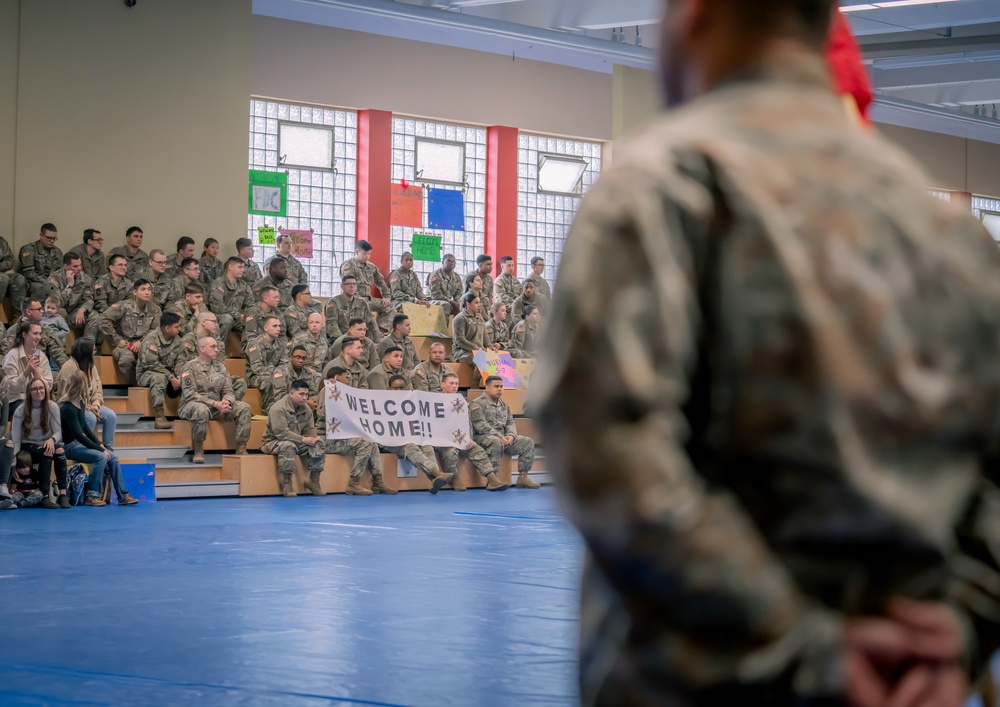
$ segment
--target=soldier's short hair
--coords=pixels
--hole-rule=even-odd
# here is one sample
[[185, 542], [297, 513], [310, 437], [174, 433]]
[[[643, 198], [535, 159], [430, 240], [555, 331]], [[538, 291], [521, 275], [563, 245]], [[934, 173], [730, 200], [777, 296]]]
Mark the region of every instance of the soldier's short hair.
[[143, 228], [136, 226], [132, 226], [127, 229], [125, 234], [126, 238], [137, 232], [143, 235]]
[[301, 345], [297, 345], [292, 348], [291, 353], [295, 353], [297, 351], [301, 351], [307, 354], [308, 354], [308, 350], [305, 346], [300, 344]]
[[453, 378], [459, 379], [459, 375], [453, 371], [449, 370], [442, 374], [441, 379], [443, 381]]
[[160, 317], [159, 323], [160, 329], [180, 323], [180, 316], [173, 312], [163, 312]]
[[305, 284], [298, 284], [293, 287], [291, 293], [292, 298], [293, 302], [300, 294], [309, 290], [309, 286]]
[[443, 255], [442, 259], [442, 263], [443, 263], [450, 258], [454, 259], [455, 258], [454, 254], [450, 253], [447, 253]]
[[69, 265], [75, 261], [81, 260], [80, 256], [76, 253], [67, 252], [63, 257], [63, 265]]
[[502, 265], [509, 261], [513, 261], [514, 260], [512, 256], [507, 255], [500, 258], [500, 264]]
[[361, 318], [353, 318], [349, 320], [349, 329], [359, 324], [363, 324], [367, 325], [366, 320]]
[[235, 245], [237, 250], [240, 250], [244, 248], [254, 245], [251, 239], [247, 237], [242, 237], [237, 239]]
[[97, 235], [102, 235], [100, 231], [96, 229], [92, 228], [84, 229], [83, 236], [83, 242], [86, 244], [93, 240]]
[[352, 280], [356, 282], [357, 278], [353, 275], [343, 275], [341, 282], [342, 285]]
[[125, 256], [118, 254], [114, 254], [109, 257], [107, 262], [108, 266], [114, 265], [120, 260], [126, 260]]
[[342, 341], [342, 350], [349, 346], [357, 342], [361, 342], [363, 340], [359, 337], [345, 336]]
[[56, 226], [51, 223], [43, 223], [40, 229], [40, 232], [51, 232], [56, 233], [58, 232]]
[[535, 256], [531, 258], [530, 263], [532, 266], [536, 265], [540, 263], [544, 263], [544, 258], [539, 256]]
[[196, 258], [192, 257], [188, 257], [183, 259], [181, 263], [181, 268], [184, 269], [188, 267], [189, 265], [196, 264], [200, 266], [199, 262]]
[[404, 314], [398, 314], [393, 317], [392, 324], [393, 329], [396, 327], [409, 320], [408, 316]]
[[326, 377], [328, 379], [333, 379], [350, 371], [342, 367], [338, 366], [333, 366], [327, 370]]
[[150, 251], [149, 256], [150, 262], [156, 255], [161, 255], [166, 256], [166, 252], [161, 249], [157, 248]]
[[202, 284], [198, 282], [192, 282], [185, 285], [184, 294], [187, 295], [196, 294], [200, 294], [204, 295], [204, 288]]
[[277, 288], [270, 285], [266, 285], [261, 288], [259, 296], [261, 301], [263, 300], [265, 296], [271, 292], [278, 292]]
[[363, 239], [357, 241], [355, 245], [355, 252], [360, 251], [368, 252], [372, 251], [372, 247], [368, 241]]
[[32, 307], [33, 304], [42, 304], [40, 300], [36, 298], [30, 297], [24, 297], [21, 302], [21, 312], [23, 313]]
[[305, 380], [301, 379], [296, 379], [291, 383], [290, 390], [300, 390], [304, 389], [309, 390], [309, 385]]
[[390, 389], [394, 383], [398, 382], [402, 382], [405, 386], [408, 382], [405, 376], [398, 374], [392, 374], [388, 379], [387, 384]]
[[312, 311], [307, 317], [307, 322], [313, 316], [317, 316], [321, 318], [322, 320], [323, 316], [320, 312], [318, 312]]
[[280, 255], [274, 255], [270, 260], [268, 264], [269, 266], [278, 263], [282, 263], [287, 264], [287, 260], [284, 256]]
[[530, 286], [532, 288], [537, 289], [537, 285], [536, 281], [532, 278], [526, 278], [522, 285], [522, 290]]
[[487, 254], [482, 254], [477, 257], [476, 261], [477, 265], [481, 265], [486, 261], [492, 262], [492, 257]]
[[494, 382], [503, 382], [503, 379], [498, 376], [492, 375], [487, 377], [484, 384], [488, 387], [490, 385]]
[[537, 306], [529, 304], [524, 307], [523, 312], [523, 318], [527, 319], [526, 318], [537, 309]]
[[471, 292], [467, 292], [462, 298], [461, 303], [462, 309], [466, 309], [467, 305], [479, 298], [478, 294]]
[[177, 244], [176, 250], [179, 252], [188, 246], [195, 246], [195, 240], [188, 236], [183, 236], [178, 239]]
[[408, 251], [404, 251], [401, 255], [400, 257], [400, 261], [408, 257], [413, 258], [412, 253]]
[[141, 287], [144, 285], [151, 285], [151, 283], [148, 279], [142, 278], [138, 278], [133, 284], [133, 291], [137, 291]]
[[205, 336], [197, 340], [197, 345], [199, 349], [204, 346], [208, 345], [208, 342], [215, 341], [215, 338], [211, 336]]
[[271, 314], [269, 314], [264, 316], [261, 320], [261, 325], [264, 326], [271, 320], [275, 320], [280, 322], [280, 318]]
[[402, 349], [397, 346], [390, 346], [383, 352], [383, 357], [391, 353], [398, 352], [402, 353]]
[[433, 350], [434, 348], [439, 347], [443, 349], [445, 348], [444, 344], [441, 342], [433, 342], [429, 348], [429, 350]]
[[280, 245], [284, 240], [293, 238], [290, 233], [279, 232], [276, 239], [276, 244]]
[[227, 259], [225, 268], [227, 272], [230, 267], [236, 265], [243, 265], [244, 261], [238, 257], [234, 256]]

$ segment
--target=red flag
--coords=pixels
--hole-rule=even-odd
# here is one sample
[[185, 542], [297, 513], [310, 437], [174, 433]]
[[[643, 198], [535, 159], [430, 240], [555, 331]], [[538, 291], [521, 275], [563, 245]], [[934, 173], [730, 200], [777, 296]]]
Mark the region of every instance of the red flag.
[[862, 119], [867, 123], [869, 106], [873, 99], [872, 88], [862, 60], [862, 55], [850, 29], [849, 23], [842, 13], [836, 10], [827, 47], [827, 59], [830, 66], [835, 86], [839, 93], [853, 100]]

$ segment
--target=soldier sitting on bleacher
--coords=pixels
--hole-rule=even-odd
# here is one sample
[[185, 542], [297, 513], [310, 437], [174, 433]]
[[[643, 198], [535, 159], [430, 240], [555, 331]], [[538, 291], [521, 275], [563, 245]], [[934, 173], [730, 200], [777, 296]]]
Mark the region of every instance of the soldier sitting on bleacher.
[[261, 446], [262, 452], [276, 456], [277, 469], [281, 479], [281, 492], [285, 498], [297, 496], [292, 485], [292, 477], [295, 471], [295, 456], [301, 456], [308, 466], [310, 477], [305, 486], [314, 495], [325, 495], [321, 488], [320, 477], [325, 465], [325, 445], [315, 425], [314, 411], [308, 406], [309, 386], [305, 381], [297, 380], [291, 383], [290, 392], [272, 405], [268, 411], [267, 423]]
[[137, 382], [139, 386], [149, 388], [155, 417], [155, 428], [160, 429], [171, 429], [171, 424], [165, 417], [165, 396], [176, 397], [180, 395], [180, 381], [174, 372], [177, 357], [182, 354], [183, 348], [178, 336], [180, 318], [176, 313], [166, 312], [160, 315], [158, 328], [148, 333], [141, 341], [137, 365]]
[[389, 379], [395, 376], [402, 376], [406, 382], [406, 389], [412, 390], [409, 372], [402, 368], [403, 356], [402, 348], [391, 346], [386, 349], [381, 364], [371, 369], [368, 374], [368, 388], [372, 390], [389, 390]]
[[151, 301], [152, 291], [151, 283], [143, 277], [133, 283], [133, 297], [113, 305], [105, 312], [101, 321], [102, 333], [112, 341], [114, 348], [112, 354], [120, 370], [130, 383], [134, 383], [136, 379], [135, 371], [136, 359], [142, 338], [157, 326], [161, 313], [160, 308]]
[[82, 261], [79, 255], [68, 252], [63, 258], [63, 264], [61, 268], [50, 275], [48, 296], [57, 297], [60, 302], [60, 312], [70, 326], [79, 329], [86, 325], [94, 310], [94, 282], [82, 270]]
[[[262, 333], [262, 322], [266, 316], [277, 316], [280, 322], [281, 312], [279, 308], [280, 296], [276, 288], [268, 286], [261, 288], [257, 304], [244, 310], [241, 344], [241, 350], [245, 359], [249, 343]], [[283, 322], [281, 326], [279, 337], [286, 338]]]
[[515, 326], [514, 332], [508, 346], [512, 358], [531, 359], [535, 358], [537, 342], [540, 335], [540, 310], [533, 305], [526, 305], [525, 310], [525, 318]]
[[[401, 446], [383, 447], [388, 452], [394, 454], [400, 459], [405, 459], [422, 472], [433, 482], [429, 490], [431, 494], [435, 494], [446, 485], [454, 482], [455, 477], [441, 471], [432, 446], [408, 443]], [[392, 375], [388, 382], [389, 390], [403, 390], [408, 389], [408, 381], [403, 375]]]
[[347, 338], [356, 338], [361, 342], [362, 352], [359, 359], [366, 371], [378, 366], [381, 360], [376, 346], [372, 339], [366, 336], [368, 325], [363, 319], [358, 318], [350, 320], [347, 329], [347, 334], [338, 338], [330, 347], [329, 354], [331, 358], [341, 355], [343, 343]]
[[307, 319], [310, 314], [321, 312], [321, 307], [313, 301], [308, 284], [298, 284], [292, 287], [292, 304], [284, 312], [283, 320], [287, 337], [291, 339], [306, 328]]
[[[463, 449], [452, 447], [446, 447], [434, 448], [442, 464], [445, 473], [452, 474], [452, 486], [455, 491], [465, 491], [466, 487], [460, 479], [459, 472], [459, 462], [461, 457], [468, 458], [475, 468], [487, 481], [487, 491], [503, 491], [510, 487], [499, 480], [487, 453], [479, 444], [471, 440], [467, 448]], [[459, 395], [459, 376], [448, 369], [442, 376], [442, 392], [451, 395]]]
[[[182, 349], [175, 360], [174, 372], [179, 377], [187, 363], [198, 357], [198, 341], [207, 337], [216, 338], [218, 327], [217, 315], [205, 309], [196, 318], [193, 329], [181, 337], [181, 343]], [[244, 378], [229, 374], [236, 400], [240, 401], [244, 399], [247, 389], [247, 382]], [[217, 347], [217, 360], [225, 366], [226, 356], [225, 351]]]
[[56, 370], [65, 364], [68, 358], [64, 345], [60, 345], [56, 333], [42, 324], [44, 309], [41, 301], [35, 298], [26, 298], [21, 303], [22, 316], [9, 326], [3, 339], [0, 343], [0, 355], [6, 355], [13, 347], [19, 324], [23, 322], [39, 323], [42, 328], [42, 336], [38, 347], [47, 357], [50, 362], [54, 363]]
[[394, 346], [400, 348], [403, 353], [403, 360], [402, 367], [407, 371], [412, 371], [420, 362], [414, 344], [410, 337], [411, 325], [408, 315], [398, 314], [393, 317], [391, 333], [378, 344], [378, 350], [380, 357], [384, 358], [385, 351], [390, 347]]
[[512, 333], [512, 321], [508, 314], [508, 307], [502, 302], [495, 302], [491, 308], [490, 317], [485, 326], [484, 339], [484, 345], [491, 348], [494, 344], [499, 345], [501, 349], [506, 349]]
[[263, 333], [250, 342], [247, 351], [247, 368], [249, 386], [260, 390], [263, 407], [265, 411], [274, 399], [271, 392], [272, 384], [272, 375], [276, 367], [288, 362], [287, 342], [284, 338], [280, 338], [280, 321], [276, 315], [266, 315], [262, 325]]
[[150, 283], [152, 291], [151, 302], [157, 305], [162, 312], [170, 302], [170, 298], [173, 291], [173, 278], [167, 273], [168, 261], [166, 253], [160, 249], [150, 250], [148, 266], [144, 276]]
[[201, 266], [197, 259], [192, 257], [183, 259], [180, 269], [180, 273], [173, 277], [171, 284], [171, 290], [168, 300], [168, 304], [181, 300], [185, 292], [185, 288], [188, 284], [195, 283], [201, 284]]
[[306, 321], [306, 329], [300, 332], [291, 340], [289, 345], [293, 348], [297, 346], [304, 346], [309, 355], [309, 365], [321, 371], [328, 359], [329, 348], [324, 330], [324, 322], [322, 314], [315, 312], [311, 312]]
[[474, 364], [473, 358], [476, 351], [484, 346], [485, 323], [478, 317], [481, 302], [480, 298], [475, 292], [469, 292], [464, 295], [461, 302], [462, 310], [452, 321], [453, 346], [451, 357], [451, 361]]
[[0, 299], [9, 294], [12, 305], [16, 310], [27, 295], [27, 286], [24, 277], [15, 270], [14, 255], [7, 240], [0, 236]]
[[46, 223], [41, 226], [38, 240], [20, 248], [18, 258], [20, 271], [25, 280], [31, 296], [43, 300], [48, 296], [49, 288], [48, 277], [62, 267], [63, 253], [55, 244], [58, 239], [57, 227], [50, 223]]
[[104, 336], [101, 326], [106, 311], [113, 305], [129, 298], [133, 292], [133, 282], [126, 275], [128, 264], [127, 258], [120, 254], [115, 254], [110, 256], [107, 267], [108, 272], [97, 278], [94, 287], [94, 315], [88, 319], [84, 334], [95, 339], [95, 344], [99, 345], [103, 340]]
[[289, 361], [278, 366], [273, 370], [270, 397], [267, 401], [262, 401], [262, 406], [266, 411], [273, 402], [280, 399], [289, 392], [289, 385], [296, 380], [304, 380], [309, 386], [310, 395], [307, 403], [313, 412], [317, 410], [321, 386], [321, 379], [318, 370], [309, 365], [309, 356], [305, 347], [300, 345], [292, 348], [289, 357]]
[[360, 319], [366, 324], [367, 336], [376, 344], [381, 341], [382, 335], [377, 325], [368, 301], [357, 294], [358, 288], [358, 279], [352, 275], [344, 275], [341, 284], [342, 294], [332, 297], [327, 301], [324, 311], [327, 322], [328, 339], [332, 347], [336, 339], [344, 335], [353, 320]]
[[444, 344], [440, 342], [435, 342], [430, 346], [428, 360], [417, 365], [414, 369], [410, 378], [413, 389], [428, 392], [442, 393], [442, 381], [444, 374], [451, 370], [444, 363], [446, 356], [446, 350]]
[[327, 364], [322, 373], [323, 377], [328, 377], [329, 371], [336, 367], [344, 368], [348, 374], [347, 385], [359, 389], [368, 389], [368, 369], [364, 366], [362, 357], [363, 353], [362, 338], [352, 337], [342, 337], [341, 341], [342, 347], [340, 354]]
[[171, 303], [165, 310], [177, 314], [180, 318], [180, 330], [183, 335], [192, 331], [196, 326], [197, 318], [200, 313], [207, 310], [204, 300], [204, 288], [200, 282], [190, 282], [184, 286], [183, 297]]
[[292, 289], [295, 283], [287, 276], [287, 262], [282, 256], [275, 256], [270, 262], [267, 274], [254, 284], [252, 290], [255, 296], [259, 296], [259, 292], [263, 287], [270, 286], [276, 288], [280, 294], [279, 309], [283, 312], [292, 305]]
[[253, 305], [253, 294], [243, 278], [244, 262], [240, 258], [232, 257], [225, 262], [225, 274], [214, 282], [209, 293], [208, 309], [216, 313], [219, 323], [219, 340], [224, 351], [230, 330], [242, 331], [244, 324], [244, 311]]
[[534, 441], [529, 437], [518, 435], [512, 412], [502, 399], [503, 381], [499, 376], [489, 376], [485, 382], [485, 393], [471, 402], [469, 406], [473, 438], [486, 451], [492, 462], [494, 471], [499, 471], [502, 454], [517, 456], [519, 477], [516, 483], [517, 488], [539, 489], [540, 485], [528, 477], [534, 461]]

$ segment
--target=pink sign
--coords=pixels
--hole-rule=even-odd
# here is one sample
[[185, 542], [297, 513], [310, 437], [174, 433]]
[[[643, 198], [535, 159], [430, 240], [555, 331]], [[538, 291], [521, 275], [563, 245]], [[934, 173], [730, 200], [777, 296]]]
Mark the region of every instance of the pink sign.
[[313, 232], [310, 230], [301, 230], [281, 229], [281, 233], [292, 236], [292, 255], [298, 258], [311, 258], [313, 254]]

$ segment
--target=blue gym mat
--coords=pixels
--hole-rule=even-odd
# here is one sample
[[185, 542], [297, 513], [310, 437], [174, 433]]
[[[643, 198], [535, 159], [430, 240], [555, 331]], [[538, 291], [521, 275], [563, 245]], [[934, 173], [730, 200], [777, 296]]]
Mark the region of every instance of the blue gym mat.
[[347, 496], [169, 501], [146, 506], [0, 512], [0, 592], [5, 608], [0, 647], [0, 705], [331, 705], [376, 705], [417, 707], [575, 704], [577, 600], [580, 542], [556, 511], [553, 491], [512, 490], [498, 494], [476, 491], [361, 498]]

